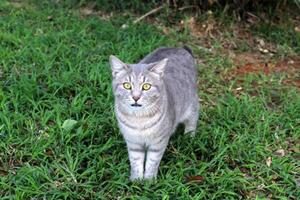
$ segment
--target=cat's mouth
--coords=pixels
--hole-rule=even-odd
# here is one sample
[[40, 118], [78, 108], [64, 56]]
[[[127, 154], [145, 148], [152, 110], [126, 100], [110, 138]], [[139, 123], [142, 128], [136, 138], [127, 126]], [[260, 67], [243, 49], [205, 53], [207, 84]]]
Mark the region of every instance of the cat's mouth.
[[141, 107], [143, 105], [136, 103], [130, 105], [133, 107]]

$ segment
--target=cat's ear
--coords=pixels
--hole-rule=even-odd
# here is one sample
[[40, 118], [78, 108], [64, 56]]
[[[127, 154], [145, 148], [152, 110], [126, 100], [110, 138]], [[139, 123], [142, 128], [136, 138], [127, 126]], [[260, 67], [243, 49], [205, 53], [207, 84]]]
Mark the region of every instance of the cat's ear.
[[148, 70], [157, 74], [161, 76], [162, 77], [164, 73], [165, 69], [166, 64], [167, 66], [168, 59], [166, 58], [162, 60], [152, 64], [148, 69]]
[[125, 71], [128, 71], [129, 69], [128, 65], [127, 65], [121, 61], [121, 60], [116, 57], [117, 56], [110, 55], [109, 60], [110, 65], [112, 70], [112, 73], [113, 77], [116, 77], [118, 73]]

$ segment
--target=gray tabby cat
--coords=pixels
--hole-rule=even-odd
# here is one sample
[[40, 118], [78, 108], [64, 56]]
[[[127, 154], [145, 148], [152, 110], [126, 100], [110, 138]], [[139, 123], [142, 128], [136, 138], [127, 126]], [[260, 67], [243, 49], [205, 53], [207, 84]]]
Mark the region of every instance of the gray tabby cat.
[[197, 76], [194, 59], [189, 48], [185, 47], [183, 48], [160, 48], [148, 55], [137, 64], [125, 64], [114, 56], [110, 56], [110, 64], [112, 69], [113, 81], [113, 88], [115, 99], [115, 111], [121, 132], [126, 140], [129, 156], [131, 168], [131, 180], [140, 179], [151, 179], [157, 176], [159, 165], [170, 138], [179, 123], [185, 124], [185, 133], [190, 132], [194, 136], [197, 124], [199, 107], [197, 91]]

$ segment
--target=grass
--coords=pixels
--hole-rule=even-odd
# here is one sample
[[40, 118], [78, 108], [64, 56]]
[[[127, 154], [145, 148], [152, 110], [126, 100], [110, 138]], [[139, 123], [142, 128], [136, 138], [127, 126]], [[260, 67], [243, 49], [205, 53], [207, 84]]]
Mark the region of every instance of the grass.
[[[0, 6], [0, 171], [0, 199], [268, 199], [297, 199], [300, 195], [299, 191], [300, 167], [299, 162], [300, 112], [300, 96], [298, 90], [290, 86], [283, 86], [280, 81], [285, 75], [273, 76], [256, 75], [245, 77], [242, 85], [233, 80], [226, 82], [218, 72], [233, 67], [231, 61], [221, 55], [216, 55], [203, 50], [195, 49], [196, 54], [206, 60], [206, 66], [199, 66], [199, 91], [202, 102], [201, 116], [196, 137], [192, 139], [180, 132], [173, 136], [161, 164], [158, 180], [154, 182], [129, 182], [129, 163], [124, 142], [119, 132], [113, 112], [113, 98], [111, 90], [111, 77], [107, 59], [111, 53], [128, 62], [135, 62], [154, 49], [162, 45], [175, 46], [183, 40], [190, 40], [186, 34], [170, 38], [161, 34], [155, 26], [144, 23], [124, 29], [119, 28], [129, 19], [125, 16], [115, 16], [110, 21], [100, 19], [96, 16], [83, 17], [75, 10], [71, 10], [53, 3], [46, 3], [41, 6], [27, 1], [20, 3], [1, 1]], [[245, 89], [236, 95], [232, 89], [241, 86]], [[62, 125], [71, 119], [77, 121], [68, 127]], [[285, 152], [285, 156], [280, 156], [275, 153], [282, 148]], [[288, 38], [286, 44], [293, 48], [297, 48]], [[257, 81], [261, 87], [253, 87], [252, 81]], [[271, 158], [273, 162], [268, 166], [265, 161]], [[280, 28], [280, 34], [289, 34]]]

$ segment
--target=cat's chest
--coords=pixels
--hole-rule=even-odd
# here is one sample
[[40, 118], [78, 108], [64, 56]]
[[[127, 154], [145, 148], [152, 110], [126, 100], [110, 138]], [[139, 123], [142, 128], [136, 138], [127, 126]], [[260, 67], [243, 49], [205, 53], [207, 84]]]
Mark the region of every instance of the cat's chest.
[[142, 132], [145, 134], [149, 134], [153, 129], [153, 132], [160, 121], [161, 121], [163, 116], [157, 114], [151, 117], [145, 117], [141, 118], [137, 117], [129, 117], [119, 116], [117, 117], [118, 119], [119, 124], [124, 131], [126, 130], [126, 132]]
[[138, 118], [140, 117], [125, 117], [121, 115], [117, 115], [117, 117], [119, 124], [120, 129], [125, 138], [127, 138], [131, 140], [150, 140], [150, 139], [159, 135], [162, 130], [162, 126], [164, 126], [168, 124], [164, 114], [158, 114], [148, 118], [146, 117]]

